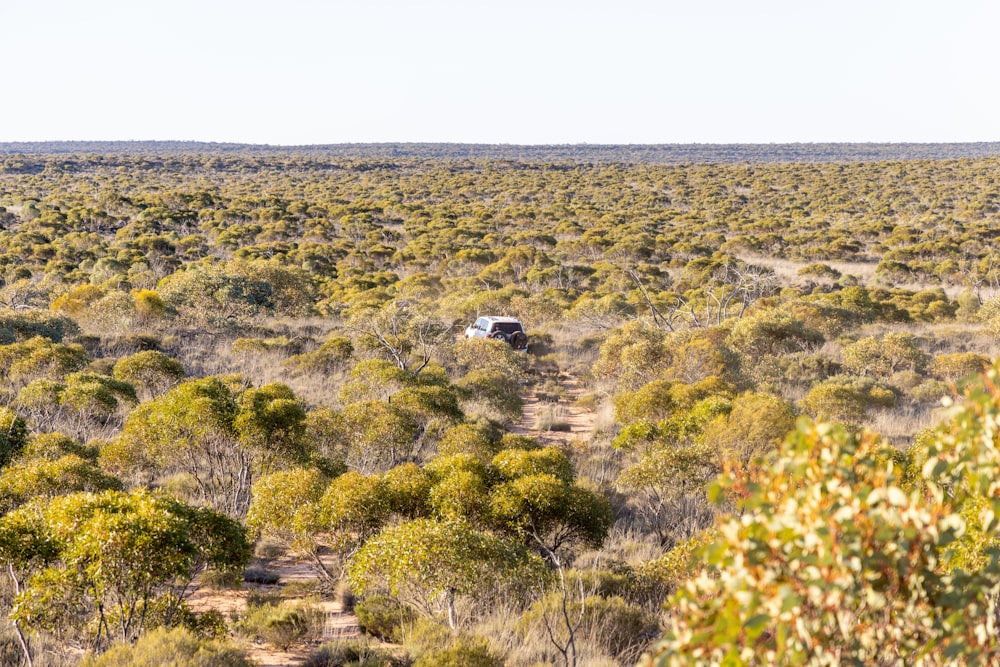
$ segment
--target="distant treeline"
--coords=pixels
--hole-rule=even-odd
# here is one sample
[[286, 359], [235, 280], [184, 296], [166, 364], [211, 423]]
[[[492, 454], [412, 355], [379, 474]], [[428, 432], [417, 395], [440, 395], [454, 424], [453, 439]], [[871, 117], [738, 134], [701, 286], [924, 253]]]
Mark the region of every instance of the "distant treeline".
[[295, 153], [334, 158], [501, 159], [553, 162], [564, 161], [638, 163], [738, 163], [855, 162], [994, 157], [1000, 155], [1000, 142], [954, 143], [802, 143], [780, 144], [669, 144], [595, 145], [585, 144], [539, 145], [426, 143], [390, 143], [287, 146], [181, 141], [61, 141], [57, 142], [18, 142], [0, 143], [0, 154], [51, 154], [110, 153], [133, 154], [196, 153], [238, 154]]

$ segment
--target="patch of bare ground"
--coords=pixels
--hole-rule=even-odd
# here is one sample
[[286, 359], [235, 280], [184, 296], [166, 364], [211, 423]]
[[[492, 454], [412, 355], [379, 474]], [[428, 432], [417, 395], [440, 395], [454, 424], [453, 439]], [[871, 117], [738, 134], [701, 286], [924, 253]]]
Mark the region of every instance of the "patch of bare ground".
[[[309, 584], [318, 580], [315, 572], [308, 562], [287, 555], [264, 563], [261, 568], [265, 573], [276, 576], [278, 580], [273, 584], [264, 584], [245, 582], [240, 590], [220, 590], [203, 587], [197, 587], [188, 599], [188, 606], [194, 613], [217, 612], [228, 618], [235, 618], [246, 613], [248, 596], [253, 592], [281, 593], [289, 584], [298, 585]], [[356, 616], [343, 608], [339, 601], [323, 599], [316, 603], [324, 617], [324, 623], [318, 643], [359, 637], [360, 633]], [[245, 646], [249, 655], [263, 667], [285, 667], [301, 664], [316, 648], [316, 644], [291, 647], [287, 652], [262, 643], [254, 643]]]
[[[803, 268], [815, 262], [808, 262], [744, 253], [737, 256], [743, 261], [772, 269], [782, 285], [803, 286], [816, 278], [800, 276], [798, 272]], [[877, 261], [858, 261], [854, 262], [831, 260], [822, 262], [844, 275], [856, 276], [862, 285], [879, 286], [878, 279], [876, 275]], [[914, 291], [941, 288], [951, 298], [957, 298], [967, 287], [960, 284], [916, 283], [893, 283], [892, 287]], [[981, 290], [981, 296], [985, 301], [1000, 296], [1000, 291], [992, 289]]]
[[577, 377], [561, 372], [556, 378], [560, 391], [557, 401], [543, 400], [539, 397], [538, 386], [533, 387], [524, 397], [521, 419], [510, 428], [511, 432], [536, 438], [540, 443], [565, 445], [573, 441], [588, 441], [593, 435], [596, 424], [596, 415], [593, 411], [579, 405], [577, 401], [584, 392]]

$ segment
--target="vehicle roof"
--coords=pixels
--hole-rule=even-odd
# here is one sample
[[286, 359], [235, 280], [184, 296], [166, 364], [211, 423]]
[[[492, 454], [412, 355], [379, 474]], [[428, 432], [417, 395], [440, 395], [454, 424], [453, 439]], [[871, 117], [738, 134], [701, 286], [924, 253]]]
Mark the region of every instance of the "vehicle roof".
[[484, 319], [488, 320], [492, 322], [501, 323], [520, 323], [520, 321], [516, 318], [504, 316], [479, 316], [481, 317], [476, 319]]

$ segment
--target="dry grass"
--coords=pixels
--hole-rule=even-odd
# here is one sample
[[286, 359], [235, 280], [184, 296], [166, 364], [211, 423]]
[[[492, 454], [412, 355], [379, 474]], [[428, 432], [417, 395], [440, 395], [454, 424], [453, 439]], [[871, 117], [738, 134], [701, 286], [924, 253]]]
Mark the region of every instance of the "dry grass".
[[568, 432], [572, 430], [571, 417], [568, 407], [561, 403], [544, 403], [539, 405], [535, 417], [534, 429], [543, 432], [549, 431]]
[[943, 417], [943, 410], [938, 406], [907, 405], [901, 408], [874, 411], [870, 413], [869, 424], [870, 428], [882, 435], [886, 440], [894, 445], [906, 448], [911, 444], [916, 433], [925, 428], [933, 426], [940, 422]]

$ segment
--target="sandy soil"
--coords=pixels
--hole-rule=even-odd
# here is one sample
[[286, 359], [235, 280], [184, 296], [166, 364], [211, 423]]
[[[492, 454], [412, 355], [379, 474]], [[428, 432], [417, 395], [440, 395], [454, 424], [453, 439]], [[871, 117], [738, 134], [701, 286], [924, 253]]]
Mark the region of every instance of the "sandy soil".
[[565, 395], [558, 403], [562, 420], [569, 423], [570, 431], [560, 431], [540, 430], [538, 427], [540, 411], [544, 405], [533, 390], [525, 396], [521, 419], [510, 428], [512, 432], [533, 437], [543, 444], [566, 444], [573, 441], [590, 439], [594, 432], [596, 423], [596, 413], [573, 404], [584, 392], [577, 378], [561, 373], [558, 378], [558, 382]]

